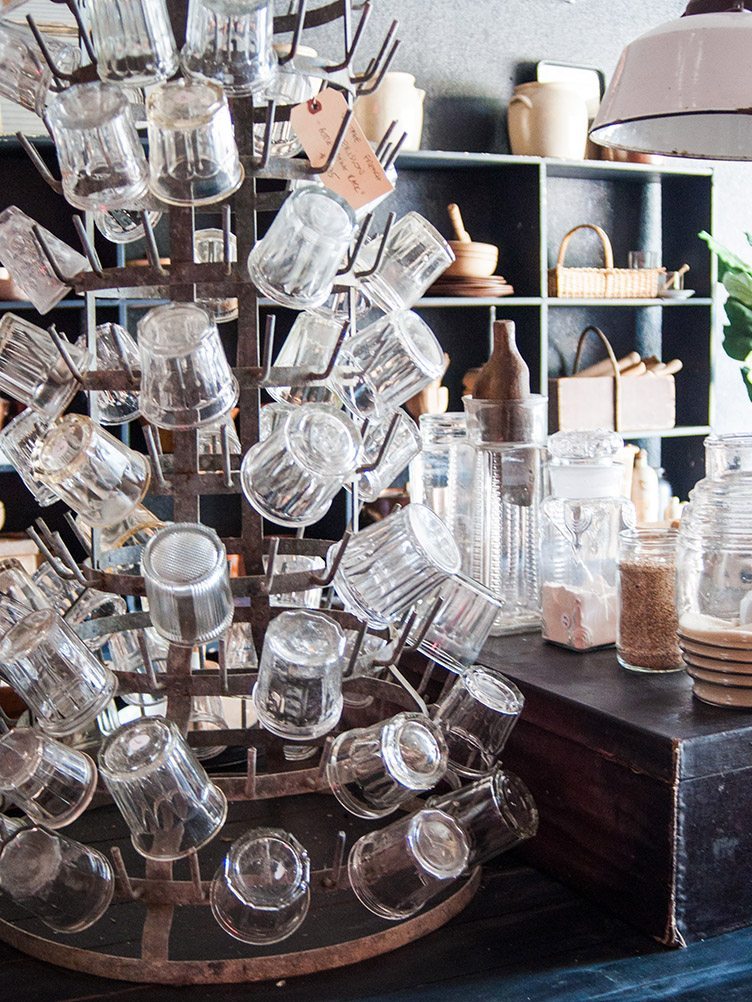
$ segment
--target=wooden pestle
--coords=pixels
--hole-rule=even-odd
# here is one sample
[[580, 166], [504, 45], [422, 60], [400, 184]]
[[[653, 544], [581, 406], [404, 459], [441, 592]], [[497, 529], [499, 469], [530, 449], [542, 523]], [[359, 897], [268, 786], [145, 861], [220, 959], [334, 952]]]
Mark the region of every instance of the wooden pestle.
[[[613, 374], [613, 367], [609, 359], [605, 359], [586, 368], [574, 374], [575, 377], [587, 377], [608, 376]], [[617, 361], [618, 368], [622, 372], [630, 367], [640, 363], [640, 356], [637, 351], [633, 351]]]
[[460, 209], [456, 203], [452, 203], [447, 206], [448, 214], [455, 233], [456, 238], [459, 242], [466, 243], [472, 242], [469, 234], [465, 228]]

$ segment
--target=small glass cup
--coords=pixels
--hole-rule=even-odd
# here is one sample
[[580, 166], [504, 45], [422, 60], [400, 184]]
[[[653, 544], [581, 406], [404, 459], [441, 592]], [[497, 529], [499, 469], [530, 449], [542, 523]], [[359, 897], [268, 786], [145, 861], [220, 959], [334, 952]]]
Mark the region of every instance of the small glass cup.
[[97, 771], [94, 763], [88, 755], [40, 733], [36, 729], [18, 727], [0, 736], [0, 794], [29, 816], [32, 822], [54, 829], [65, 827], [77, 819], [90, 803], [97, 783]]
[[460, 674], [468, 667], [474, 664], [490, 634], [493, 624], [501, 609], [501, 603], [488, 588], [466, 575], [459, 573], [449, 579], [432, 595], [421, 600], [416, 607], [416, 618], [413, 625], [412, 640], [417, 639], [424, 626], [426, 617], [432, 610], [437, 599], [441, 598], [441, 606], [418, 648], [422, 653], [451, 671]]
[[446, 578], [459, 570], [460, 556], [455, 542], [441, 520], [433, 512], [421, 505], [410, 504], [351, 537], [333, 581], [334, 588], [347, 610], [373, 627], [382, 628], [397, 620], [422, 597], [435, 591]]
[[117, 683], [114, 675], [99, 662], [59, 615], [49, 609], [31, 612], [5, 633], [0, 641], [0, 657], [4, 676], [32, 710], [40, 727], [54, 737], [63, 737], [85, 728], [108, 704], [115, 694]]
[[86, 11], [97, 60], [97, 70], [101, 78], [130, 87], [140, 87], [158, 83], [173, 76], [178, 68], [178, 54], [167, 8], [166, 0], [87, 0]]
[[[200, 263], [224, 264], [224, 237], [222, 229], [206, 228], [194, 232], [194, 262]], [[217, 324], [233, 321], [238, 318], [238, 301], [237, 297], [213, 298], [211, 286], [198, 285], [196, 289], [196, 303], [208, 312], [213, 321]], [[230, 233], [230, 262], [237, 262], [237, 237]]]
[[[71, 402], [79, 389], [79, 384], [68, 369], [54, 345], [48, 333], [12, 313], [6, 313], [0, 321], [0, 391], [25, 404], [49, 420], [56, 419]], [[69, 345], [69, 351], [75, 362], [85, 368], [85, 355], [77, 345]]]
[[[131, 208], [117, 208], [94, 213], [94, 223], [99, 232], [111, 242], [122, 245], [133, 243], [142, 240], [145, 235], [145, 228], [142, 218], [140, 209], [133, 207]], [[149, 209], [147, 212], [150, 224], [154, 228], [162, 217], [162, 211], [157, 209]]]
[[37, 444], [50, 427], [48, 421], [31, 408], [27, 408], [0, 430], [0, 450], [4, 455], [9, 464], [13, 466], [27, 488], [32, 494], [40, 507], [47, 507], [59, 501], [57, 495], [33, 474], [32, 458]]
[[226, 427], [227, 448], [230, 455], [241, 455], [242, 447], [232, 415], [228, 414], [215, 424], [201, 426], [198, 430], [198, 455], [210, 455], [219, 456], [223, 455], [222, 438], [222, 428]]
[[93, 527], [113, 525], [127, 517], [146, 495], [150, 481], [150, 466], [145, 456], [129, 448], [85, 415], [69, 414], [50, 427], [41, 442], [34, 463], [34, 473], [77, 513], [82, 515]]
[[0, 563], [0, 598], [11, 603], [16, 606], [24, 607], [30, 612], [50, 608], [51, 603], [48, 597], [32, 578], [17, 558], [1, 558]]
[[261, 0], [248, 12], [224, 13], [213, 9], [199, 0], [189, 0], [185, 45], [181, 51], [181, 64], [183, 71], [189, 78], [210, 79], [220, 84], [227, 95], [234, 97], [246, 96], [263, 90], [273, 77], [276, 65], [276, 57], [272, 48], [273, 26], [273, 12], [271, 0]]
[[[83, 625], [97, 620], [126, 614], [128, 610], [125, 600], [122, 596], [89, 588], [82, 587], [77, 597], [63, 616], [66, 623], [78, 632]], [[109, 631], [103, 632], [84, 630], [82, 638], [91, 651], [98, 651], [108, 644], [112, 635]]]
[[263, 442], [274, 432], [283, 427], [289, 417], [295, 411], [295, 406], [290, 404], [274, 402], [265, 404], [260, 409], [259, 436], [259, 442]]
[[[273, 77], [266, 85], [262, 95], [264, 100], [275, 102], [277, 108], [294, 106], [309, 100], [319, 93], [323, 82], [321, 78], [306, 72], [306, 62], [317, 57], [316, 49], [298, 45], [294, 58], [279, 65]], [[292, 158], [302, 151], [302, 146], [293, 128], [289, 121], [275, 121], [272, 130], [270, 153], [274, 156]], [[256, 156], [260, 156], [263, 151], [266, 130], [264, 124], [256, 124], [254, 128], [254, 151]], [[274, 43], [273, 48], [278, 57], [283, 58], [290, 54], [290, 43]]]
[[[100, 528], [99, 539], [100, 553], [108, 553], [119, 548], [129, 546], [144, 546], [159, 528], [163, 527], [165, 523], [143, 505], [139, 503], [124, 519], [112, 525]], [[83, 534], [90, 538], [94, 528], [79, 514], [76, 518], [76, 525]]]
[[171, 303], [151, 309], [138, 323], [138, 340], [141, 359], [141, 409], [144, 417], [157, 427], [165, 429], [190, 429], [217, 422], [236, 405], [239, 394], [239, 387], [227, 360], [217, 327], [207, 311], [196, 304], [186, 303]]
[[[414, 211], [408, 213], [395, 223], [389, 234], [381, 264], [374, 274], [361, 280], [361, 285], [368, 298], [386, 313], [411, 309], [427, 290], [455, 259], [452, 249], [439, 232], [420, 214]], [[360, 255], [359, 267], [370, 269], [375, 263], [381, 239], [375, 238], [366, 245]]]
[[393, 314], [365, 328], [353, 338], [345, 342], [339, 354], [337, 366], [331, 380], [332, 386], [346, 407], [359, 419], [383, 420], [432, 382], [442, 376], [444, 369], [444, 353], [434, 334], [425, 322], [415, 313], [408, 311]]
[[74, 85], [54, 95], [49, 104], [48, 115], [60, 164], [64, 196], [70, 204], [86, 211], [104, 211], [111, 208], [134, 207], [143, 201], [148, 189], [149, 166], [131, 116], [129, 103], [119, 86], [101, 81]]
[[400, 713], [394, 717], [366, 728], [357, 728], [340, 734], [333, 743], [326, 764], [327, 781], [336, 798], [351, 813], [362, 818], [380, 818], [392, 813], [418, 793], [432, 788], [442, 779], [447, 767], [447, 748], [439, 726], [420, 713]]
[[227, 100], [220, 86], [212, 82], [176, 80], [161, 84], [150, 93], [147, 102], [150, 175], [150, 189], [159, 200], [171, 205], [192, 206], [215, 203], [225, 199], [240, 187], [244, 174], [240, 161]]
[[[44, 114], [53, 79], [52, 74], [41, 52], [31, 31], [25, 27], [10, 24], [7, 20], [3, 20], [0, 25], [0, 96], [42, 117]], [[64, 73], [71, 73], [80, 66], [81, 55], [78, 49], [47, 37], [45, 41], [59, 70]], [[7, 4], [3, 9], [3, 15], [7, 14]]]
[[726, 472], [752, 471], [752, 433], [735, 433], [718, 435], [714, 433], [704, 440], [706, 478], [716, 480]]
[[310, 903], [310, 863], [306, 850], [294, 836], [280, 829], [258, 828], [250, 831], [234, 842], [214, 877], [210, 889], [210, 905], [215, 919], [228, 934], [240, 941], [256, 945], [265, 945], [279, 942], [291, 936], [302, 924], [308, 912]]
[[[117, 350], [118, 339], [125, 356], [134, 371], [140, 369], [140, 358], [137, 345], [128, 332], [119, 324], [105, 323], [96, 326], [96, 348], [97, 368], [122, 371], [123, 365]], [[139, 393], [132, 390], [103, 390], [92, 392], [91, 398], [96, 407], [95, 413], [97, 421], [104, 426], [119, 425], [133, 421], [140, 416]]]
[[[148, 627], [142, 630], [127, 630], [114, 633], [109, 640], [110, 667], [119, 672], [147, 675], [142, 638], [156, 675], [166, 671], [169, 646], [153, 628]], [[126, 704], [140, 706], [152, 706], [163, 701], [160, 694], [144, 692], [122, 692], [118, 694]]]
[[[274, 562], [274, 574], [294, 574], [298, 573], [323, 574], [325, 567], [323, 559], [319, 557], [304, 555], [284, 555], [278, 554]], [[316, 609], [320, 608], [323, 595], [323, 587], [313, 587], [308, 589], [269, 595], [269, 605], [276, 607], [280, 606]], [[263, 566], [266, 571], [268, 563], [268, 558], [264, 555]]]
[[657, 251], [629, 251], [628, 256], [628, 267], [631, 269], [655, 269], [660, 267], [661, 254]]
[[278, 524], [293, 527], [310, 525], [320, 520], [327, 512], [335, 496], [352, 474], [356, 466], [361, 440], [359, 431], [350, 418], [335, 408], [325, 404], [305, 404], [292, 412], [281, 428], [248, 451], [241, 465], [241, 485], [247, 501], [265, 517]]
[[[275, 367], [286, 367], [301, 368], [312, 373], [319, 373], [325, 370], [333, 354], [342, 330], [342, 325], [337, 321], [306, 312], [297, 317], [275, 361]], [[267, 386], [267, 392], [275, 401], [299, 405], [306, 403], [337, 403], [336, 396], [326, 381], [313, 384], [303, 384], [292, 386]]]
[[288, 196], [264, 237], [256, 243], [248, 258], [248, 269], [251, 279], [261, 293], [283, 306], [301, 310], [311, 309], [324, 303], [331, 293], [337, 272], [347, 251], [356, 226], [356, 220], [352, 209], [346, 201], [330, 190], [314, 184], [308, 184], [296, 189]]
[[171, 643], [191, 647], [207, 643], [223, 635], [232, 623], [234, 608], [225, 546], [214, 530], [198, 523], [176, 523], [159, 530], [148, 543], [143, 555], [142, 568], [153, 626], [159, 635]]
[[517, 687], [499, 672], [490, 668], [476, 665], [466, 669], [456, 680], [452, 688], [436, 707], [434, 718], [441, 725], [448, 745], [450, 768], [461, 776], [473, 777], [482, 776], [495, 767], [510, 735], [520, 716], [524, 705], [524, 698]]
[[430, 899], [443, 891], [466, 870], [469, 857], [469, 848], [466, 835], [458, 823], [449, 815], [434, 809], [424, 809], [411, 816], [394, 822], [386, 827], [362, 836], [354, 845], [348, 858], [348, 870], [351, 887], [360, 901], [369, 911], [387, 920], [396, 921], [410, 917], [420, 911]]
[[[86, 259], [76, 251], [15, 206], [10, 206], [0, 214], [0, 258], [15, 283], [40, 314], [46, 314], [69, 293], [70, 286], [60, 281], [53, 271], [33, 231], [37, 227], [48, 248], [53, 255], [63, 275], [73, 277], [91, 268]], [[58, 365], [63, 363], [45, 331], [48, 347], [45, 354], [55, 357]], [[73, 378], [68, 372], [68, 382]]]
[[[188, 728], [188, 733], [202, 733], [226, 730], [229, 726], [224, 716], [221, 696], [194, 696], [191, 702], [191, 713]], [[203, 761], [214, 758], [226, 751], [227, 746], [215, 745], [194, 745], [192, 749], [197, 759]]]
[[356, 481], [360, 500], [367, 502], [375, 502], [380, 495], [405, 469], [421, 449], [421, 437], [415, 422], [402, 410], [396, 412], [396, 425], [392, 434], [389, 446], [380, 462], [376, 463], [390, 428], [392, 417], [379, 422], [370, 422], [364, 436], [360, 459], [360, 464], [367, 467], [376, 464], [374, 468], [361, 473]]
[[0, 890], [16, 903], [38, 918], [48, 927], [59, 933], [76, 933], [90, 927], [104, 915], [113, 897], [115, 882], [111, 866], [103, 854], [86, 845], [40, 827], [32, 826], [19, 829], [0, 849]]
[[303, 741], [321, 737], [337, 725], [342, 709], [342, 661], [345, 645], [344, 635], [336, 622], [321, 613], [298, 609], [282, 613], [272, 620], [266, 632], [257, 681], [253, 691], [253, 698], [260, 724], [272, 733], [287, 740]]

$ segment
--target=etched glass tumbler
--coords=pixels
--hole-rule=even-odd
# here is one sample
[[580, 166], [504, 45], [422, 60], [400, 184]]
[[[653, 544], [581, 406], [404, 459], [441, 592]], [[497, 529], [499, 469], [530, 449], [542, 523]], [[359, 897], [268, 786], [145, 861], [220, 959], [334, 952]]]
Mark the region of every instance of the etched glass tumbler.
[[349, 540], [333, 582], [334, 588], [347, 610], [373, 627], [382, 628], [395, 621], [422, 597], [436, 590], [446, 578], [459, 570], [460, 558], [456, 544], [439, 517], [423, 506], [412, 504], [363, 529]]
[[361, 440], [359, 431], [351, 420], [339, 410], [324, 404], [307, 404], [293, 411], [281, 427], [248, 451], [241, 465], [241, 485], [246, 498], [253, 507], [271, 521], [284, 526], [305, 526], [317, 522], [326, 514], [334, 497], [355, 469]]
[[37, 443], [43, 438], [49, 427], [48, 421], [31, 408], [27, 408], [0, 430], [0, 450], [8, 462], [16, 471], [41, 508], [58, 502], [57, 495], [34, 475], [32, 460]]
[[148, 164], [131, 116], [129, 102], [121, 89], [113, 84], [94, 82], [85, 84], [77, 84], [58, 93], [50, 101], [48, 114], [60, 165], [64, 195], [71, 205], [87, 211], [103, 211], [110, 208], [135, 207], [143, 201], [148, 189]]
[[[222, 229], [206, 228], [194, 232], [194, 261], [198, 263], [225, 264], [224, 248], [224, 235]], [[238, 317], [238, 300], [234, 296], [220, 299], [211, 297], [211, 286], [196, 285], [196, 303], [207, 311], [214, 322], [218, 324], [232, 321]], [[237, 262], [237, 237], [231, 233], [230, 238], [229, 257], [231, 262]]]
[[243, 175], [227, 100], [220, 86], [212, 82], [179, 80], [159, 85], [148, 95], [147, 105], [150, 175], [150, 190], [160, 201], [179, 206], [191, 206], [215, 203], [226, 198], [241, 186]]
[[108, 526], [121, 521], [130, 514], [147, 493], [150, 480], [150, 467], [146, 457], [128, 447], [84, 415], [68, 414], [49, 429], [41, 443], [34, 464], [34, 474], [57, 493], [60, 498], [94, 527]]
[[346, 201], [330, 190], [316, 184], [305, 184], [288, 196], [264, 237], [253, 247], [248, 259], [248, 269], [251, 279], [261, 293], [283, 306], [304, 310], [319, 306], [329, 297], [338, 270], [347, 251], [356, 226], [356, 220], [352, 209]]
[[16, 728], [0, 736], [0, 794], [24, 812], [33, 822], [53, 829], [62, 828], [77, 819], [91, 801], [97, 782], [97, 771], [94, 763], [88, 755], [40, 733], [32, 728]]
[[166, 429], [189, 429], [215, 423], [232, 409], [238, 400], [239, 388], [226, 357], [216, 325], [206, 310], [191, 303], [171, 303], [151, 309], [138, 323], [138, 337], [142, 372], [140, 397], [142, 414], [155, 426]]
[[83, 844], [39, 827], [20, 828], [0, 849], [0, 890], [54, 931], [62, 933], [76, 933], [88, 928], [101, 918], [109, 906], [114, 893], [115, 882], [111, 866], [103, 854]]
[[[0, 96], [18, 104], [41, 117], [44, 113], [52, 82], [52, 74], [30, 30], [1, 21], [0, 26]], [[64, 73], [71, 73], [80, 66], [81, 54], [75, 47], [52, 40], [48, 36], [46, 43], [59, 70]], [[2, 11], [4, 15], [7, 11], [7, 4]]]
[[[62, 275], [73, 277], [90, 267], [84, 257], [45, 228], [36, 224], [35, 220], [15, 206], [10, 206], [0, 214], [0, 258], [13, 280], [39, 313], [46, 314], [69, 293], [69, 285], [60, 281], [53, 271], [34, 233], [35, 226], [53, 255]], [[57, 354], [48, 335], [49, 351]]]
[[418, 793], [432, 788], [442, 779], [447, 767], [447, 749], [440, 728], [428, 718], [418, 713], [400, 713], [394, 717], [366, 728], [357, 728], [340, 734], [333, 743], [326, 764], [327, 781], [336, 798], [351, 813], [362, 818], [378, 818], [392, 813]]
[[273, 12], [271, 0], [262, 0], [251, 11], [225, 13], [212, 9], [200, 0], [189, 0], [188, 15], [186, 27], [186, 41], [181, 51], [181, 66], [186, 76], [214, 80], [222, 86], [226, 94], [235, 97], [246, 96], [264, 89], [274, 75], [276, 59], [272, 46], [273, 28]]
[[[122, 326], [112, 323], [106, 323], [96, 326], [96, 351], [97, 367], [102, 369], [123, 370], [123, 365], [118, 348], [120, 348], [126, 360], [133, 370], [138, 370], [140, 366], [138, 347], [132, 337]], [[92, 402], [96, 404], [96, 417], [98, 422], [104, 425], [118, 425], [132, 421], [140, 416], [139, 395], [135, 390], [102, 390], [91, 393]]]
[[[298, 315], [275, 361], [275, 368], [283, 367], [300, 368], [312, 374], [325, 372], [332, 357], [342, 330], [342, 325], [337, 321], [306, 312]], [[304, 383], [292, 386], [268, 386], [267, 391], [274, 400], [295, 405], [306, 403], [336, 403], [336, 395], [325, 381], [314, 383]]]
[[[369, 422], [363, 441], [360, 463], [364, 467], [373, 467], [360, 473], [356, 481], [361, 501], [374, 502], [383, 491], [391, 485], [396, 478], [419, 452], [421, 448], [421, 438], [414, 421], [404, 411], [399, 410], [392, 417], [380, 422]], [[389, 434], [393, 418], [396, 422], [389, 438], [388, 446], [382, 455], [382, 450]]]
[[30, 613], [5, 633], [0, 642], [0, 660], [4, 677], [29, 706], [42, 730], [54, 737], [67, 736], [85, 728], [111, 702], [117, 687], [116, 677], [99, 662], [78, 637], [54, 611], [46, 609]]
[[466, 869], [469, 857], [469, 847], [465, 833], [454, 819], [440, 810], [424, 809], [411, 816], [397, 821], [384, 828], [364, 835], [354, 845], [348, 858], [348, 870], [351, 887], [362, 904], [371, 912], [383, 918], [394, 921], [410, 917], [420, 911], [431, 898], [445, 890], [450, 882], [458, 878]]
[[172, 77], [178, 68], [178, 54], [170, 22], [166, 0], [87, 0], [86, 10], [97, 60], [97, 70], [100, 78], [131, 87], [143, 87]]
[[257, 681], [253, 691], [253, 698], [260, 724], [272, 733], [287, 740], [300, 741], [318, 738], [329, 732], [338, 722], [342, 709], [342, 662], [346, 638], [337, 623], [321, 613], [298, 609], [282, 613], [272, 620], [266, 632]]
[[[0, 390], [53, 421], [69, 405], [78, 391], [79, 385], [65, 364], [47, 332], [11, 313], [6, 313], [0, 321]], [[79, 347], [71, 345], [68, 350], [76, 363], [85, 368], [85, 355]]]
[[177, 860], [200, 848], [216, 836], [224, 823], [228, 811], [224, 793], [212, 782], [175, 725], [162, 717], [156, 716], [134, 720], [120, 728], [106, 739], [99, 753], [99, 769], [105, 784], [130, 829], [133, 846], [145, 858], [160, 860]]
[[198, 523], [176, 523], [160, 529], [148, 543], [143, 555], [142, 568], [153, 626], [159, 635], [169, 642], [182, 646], [202, 645], [216, 639], [226, 632], [233, 619], [233, 602], [225, 547], [215, 531]]
[[233, 843], [213, 879], [210, 889], [210, 905], [215, 919], [228, 934], [240, 941], [256, 945], [277, 943], [291, 936], [303, 922], [310, 907], [310, 865], [307, 851], [294, 836], [280, 829], [258, 828], [251, 830]]
[[335, 372], [332, 377], [332, 385], [346, 407], [359, 419], [383, 420], [430, 383], [441, 376], [444, 370], [444, 354], [434, 334], [425, 322], [415, 313], [408, 311], [390, 315], [367, 327], [343, 345]]

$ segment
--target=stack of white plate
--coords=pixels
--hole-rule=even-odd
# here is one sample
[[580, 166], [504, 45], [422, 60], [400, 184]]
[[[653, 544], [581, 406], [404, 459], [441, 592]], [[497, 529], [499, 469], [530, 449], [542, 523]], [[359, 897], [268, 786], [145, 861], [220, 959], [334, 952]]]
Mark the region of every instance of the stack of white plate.
[[712, 705], [752, 709], [752, 627], [731, 626], [705, 617], [693, 617], [693, 621], [682, 620], [679, 631], [679, 642], [689, 673], [693, 680], [694, 695], [699, 699]]

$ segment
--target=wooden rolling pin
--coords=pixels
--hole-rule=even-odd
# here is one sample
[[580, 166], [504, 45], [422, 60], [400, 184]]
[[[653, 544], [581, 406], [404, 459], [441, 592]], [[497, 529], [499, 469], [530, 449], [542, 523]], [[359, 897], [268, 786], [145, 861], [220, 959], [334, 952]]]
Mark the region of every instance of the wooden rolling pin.
[[[574, 375], [577, 377], [592, 377], [612, 375], [613, 371], [612, 365], [609, 359], [606, 359], [579, 371]], [[617, 361], [620, 373], [641, 361], [638, 351], [633, 351]]]

